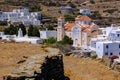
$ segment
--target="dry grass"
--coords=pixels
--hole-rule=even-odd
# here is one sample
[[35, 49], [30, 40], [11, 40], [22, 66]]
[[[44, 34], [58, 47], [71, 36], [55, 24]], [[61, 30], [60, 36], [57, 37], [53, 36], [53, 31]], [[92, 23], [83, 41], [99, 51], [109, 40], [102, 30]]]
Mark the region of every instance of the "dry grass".
[[0, 43], [0, 76], [6, 75], [7, 74], [11, 72], [18, 66], [17, 63], [19, 61], [25, 59], [22, 57], [27, 57], [37, 54], [43, 53], [44, 51], [44, 49], [40, 47], [42, 46], [40, 45], [35, 45], [27, 43]]
[[0, 26], [0, 31], [2, 31], [9, 26]]
[[119, 73], [112, 70], [109, 70], [108, 67], [107, 67], [103, 64], [98, 61], [92, 60], [88, 58], [89, 59], [84, 58], [80, 58], [68, 57], [64, 57], [64, 61], [65, 65], [64, 64], [65, 70], [66, 75], [70, 76], [70, 79], [73, 80], [120, 80], [120, 75]]
[[[109, 70], [105, 65], [101, 63], [97, 60], [92, 60], [88, 58], [76, 58], [72, 56], [68, 56], [67, 58], [65, 55], [64, 60], [65, 74], [70, 77], [70, 80], [120, 80], [120, 73], [116, 72], [112, 70]], [[0, 76], [2, 76], [10, 73], [16, 68], [20, 65], [17, 64], [18, 61], [23, 60], [27, 57], [38, 54], [40, 54], [44, 52], [45, 53], [46, 48], [41, 45], [35, 45], [27, 43], [0, 43]], [[50, 48], [49, 52], [51, 50]], [[47, 51], [46, 53], [48, 53]]]
[[4, 0], [0, 0], [0, 2], [4, 2]]

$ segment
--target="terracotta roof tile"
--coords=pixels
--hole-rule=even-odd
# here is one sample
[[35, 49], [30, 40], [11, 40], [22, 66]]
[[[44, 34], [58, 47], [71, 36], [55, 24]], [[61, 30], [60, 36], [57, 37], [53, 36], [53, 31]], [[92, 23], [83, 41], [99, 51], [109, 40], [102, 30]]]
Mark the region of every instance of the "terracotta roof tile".
[[80, 20], [91, 20], [91, 18], [85, 15], [83, 16], [79, 16], [75, 17], [78, 18]]
[[74, 23], [66, 23], [65, 26], [65, 30], [67, 31], [71, 31], [72, 27], [76, 24]]
[[88, 28], [86, 28], [82, 31], [85, 32], [90, 32], [92, 31]]

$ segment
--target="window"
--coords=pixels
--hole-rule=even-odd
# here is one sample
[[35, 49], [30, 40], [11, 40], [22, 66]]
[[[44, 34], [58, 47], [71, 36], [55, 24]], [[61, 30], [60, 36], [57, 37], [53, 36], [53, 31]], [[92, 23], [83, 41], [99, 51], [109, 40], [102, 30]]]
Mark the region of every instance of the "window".
[[103, 34], [106, 34], [106, 31], [104, 31]]
[[114, 53], [110, 53], [111, 57], [113, 54]]
[[117, 34], [117, 37], [119, 37], [119, 34]]
[[106, 55], [108, 55], [107, 51], [105, 54]]
[[119, 47], [120, 49], [120, 45], [119, 43]]
[[100, 48], [98, 45], [98, 50]]
[[107, 46], [106, 44], [106, 48], [109, 48], [108, 44]]

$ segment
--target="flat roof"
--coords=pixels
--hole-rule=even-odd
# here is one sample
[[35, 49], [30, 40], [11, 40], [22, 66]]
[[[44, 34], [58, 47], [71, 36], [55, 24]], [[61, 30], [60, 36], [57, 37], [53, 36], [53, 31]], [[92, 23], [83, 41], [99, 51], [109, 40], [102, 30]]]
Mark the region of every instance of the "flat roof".
[[114, 43], [120, 43], [120, 41], [111, 41], [105, 40], [107, 41], [100, 41], [96, 43], [100, 43], [103, 44]]

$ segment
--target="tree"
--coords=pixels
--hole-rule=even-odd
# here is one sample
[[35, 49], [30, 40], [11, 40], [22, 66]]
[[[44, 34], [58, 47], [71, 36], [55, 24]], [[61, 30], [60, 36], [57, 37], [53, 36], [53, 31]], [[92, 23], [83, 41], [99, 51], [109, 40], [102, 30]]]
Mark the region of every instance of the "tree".
[[16, 27], [12, 25], [9, 26], [11, 27], [5, 28], [4, 33], [6, 34], [13, 35], [17, 34], [17, 27]]
[[28, 31], [28, 36], [33, 36], [32, 31], [33, 33], [33, 25], [30, 25]]
[[49, 25], [45, 27], [49, 30], [54, 30], [53, 26], [51, 25]]
[[3, 25], [1, 26], [7, 25], [7, 21], [0, 21], [0, 25]]
[[54, 29], [53, 25], [49, 24], [46, 24], [45, 22], [44, 27], [47, 28], [49, 30], [54, 30]]
[[20, 27], [23, 33], [23, 36], [26, 35], [26, 29], [24, 25], [22, 24], [21, 23], [18, 27], [19, 29]]
[[28, 30], [28, 36], [35, 36], [40, 37], [39, 30], [37, 27], [33, 27], [33, 25], [30, 25], [29, 29]]
[[35, 36], [40, 37], [39, 29], [36, 27], [34, 27], [32, 32], [32, 36]]
[[67, 36], [64, 36], [63, 40], [57, 43], [65, 44], [69, 44], [72, 45], [73, 44], [73, 40]]

